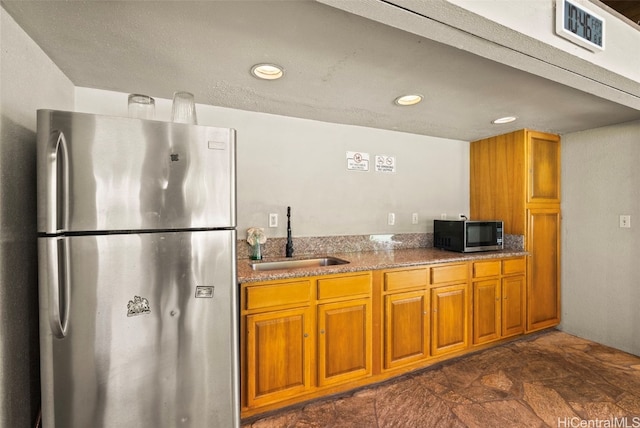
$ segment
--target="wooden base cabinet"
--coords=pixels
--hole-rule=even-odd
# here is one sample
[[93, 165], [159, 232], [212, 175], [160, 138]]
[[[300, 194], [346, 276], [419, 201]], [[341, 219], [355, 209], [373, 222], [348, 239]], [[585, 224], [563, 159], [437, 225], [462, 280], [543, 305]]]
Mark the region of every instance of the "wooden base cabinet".
[[523, 333], [525, 329], [525, 274], [526, 264], [524, 256], [515, 259], [475, 262], [473, 264], [473, 280], [472, 285], [473, 299], [473, 344], [478, 345], [491, 342], [499, 339]]
[[426, 359], [429, 355], [429, 312], [428, 293], [424, 291], [397, 293], [385, 296], [384, 353], [384, 369], [391, 369]]
[[274, 404], [294, 400], [298, 397], [310, 396], [323, 389], [369, 377], [372, 371], [372, 312], [371, 295], [372, 273], [368, 271], [355, 273], [243, 284], [241, 290], [241, 372], [242, 410], [243, 416], [255, 409], [278, 407]]
[[371, 322], [371, 299], [366, 298], [318, 305], [318, 386], [325, 386], [346, 382], [350, 380], [365, 377], [371, 374], [372, 339]]
[[473, 282], [473, 344], [475, 345], [489, 342], [500, 339], [501, 323], [500, 317], [501, 309], [500, 279], [497, 278]]
[[502, 286], [502, 307], [501, 311], [502, 317], [502, 337], [507, 337], [524, 333], [525, 329], [525, 308], [526, 276], [523, 274], [519, 275], [502, 278], [501, 282]]
[[383, 329], [382, 333], [383, 359], [383, 370], [389, 370], [417, 363], [429, 357], [429, 313], [428, 268], [416, 268], [391, 270], [384, 273], [384, 281], [382, 293], [383, 301]]
[[311, 371], [310, 366], [311, 349], [309, 335], [311, 314], [310, 309], [306, 307], [284, 311], [268, 312], [246, 316], [246, 350], [247, 360], [246, 371], [247, 379], [252, 379], [247, 384], [247, 404], [252, 407], [272, 403], [304, 393], [311, 387]]
[[468, 290], [468, 278], [469, 272], [468, 263], [451, 264], [431, 267], [430, 273], [431, 323], [431, 356], [438, 356], [467, 349], [469, 343], [468, 332], [469, 313]]
[[525, 324], [525, 256], [485, 260], [432, 264], [410, 267], [241, 284], [241, 376], [242, 418], [249, 417], [287, 405], [344, 391], [391, 378], [464, 353], [509, 336], [523, 334]]
[[432, 314], [431, 322], [432, 328], [431, 333], [432, 355], [437, 356], [457, 351], [464, 350], [468, 345], [468, 300], [467, 293], [468, 285], [465, 283], [455, 285], [435, 287], [431, 289]]
[[384, 273], [384, 282], [382, 290], [384, 319], [383, 336], [383, 370], [393, 370], [404, 367], [412, 367], [427, 359], [463, 351], [469, 346], [469, 329], [468, 262], [421, 267], [391, 270]]
[[241, 359], [243, 390], [243, 400], [248, 407], [258, 407], [278, 402], [304, 393], [312, 387], [311, 358], [313, 351], [313, 313], [310, 301], [312, 293], [312, 284], [310, 279], [302, 278], [293, 280], [251, 284], [242, 288], [241, 303], [242, 314], [241, 321]]

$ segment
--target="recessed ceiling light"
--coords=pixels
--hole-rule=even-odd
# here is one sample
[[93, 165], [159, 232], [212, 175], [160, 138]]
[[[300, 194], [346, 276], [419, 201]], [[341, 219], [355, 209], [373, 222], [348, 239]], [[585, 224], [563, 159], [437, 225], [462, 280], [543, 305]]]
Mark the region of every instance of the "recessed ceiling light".
[[490, 123], [495, 124], [504, 124], [514, 122], [518, 118], [514, 116], [505, 116], [507, 117], [502, 117], [494, 120]]
[[410, 94], [408, 95], [400, 96], [394, 100], [394, 104], [401, 106], [407, 106], [414, 105], [419, 103], [423, 100], [423, 96], [418, 94]]
[[284, 69], [280, 66], [273, 64], [257, 64], [252, 67], [251, 72], [252, 75], [258, 78], [266, 80], [275, 80], [283, 77], [284, 73]]

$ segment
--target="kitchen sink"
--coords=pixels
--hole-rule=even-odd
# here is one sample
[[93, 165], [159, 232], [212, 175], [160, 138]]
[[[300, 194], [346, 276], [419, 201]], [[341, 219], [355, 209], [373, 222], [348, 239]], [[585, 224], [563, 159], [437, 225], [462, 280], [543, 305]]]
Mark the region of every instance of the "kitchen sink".
[[333, 257], [325, 257], [321, 258], [300, 259], [279, 261], [252, 263], [251, 266], [254, 271], [265, 271], [283, 269], [289, 269], [308, 268], [328, 266], [347, 264], [350, 262], [348, 261]]

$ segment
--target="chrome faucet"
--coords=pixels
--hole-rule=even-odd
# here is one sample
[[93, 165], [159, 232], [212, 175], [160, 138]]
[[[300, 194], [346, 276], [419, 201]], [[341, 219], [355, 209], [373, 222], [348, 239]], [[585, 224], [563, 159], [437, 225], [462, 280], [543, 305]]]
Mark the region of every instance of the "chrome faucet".
[[287, 207], [287, 234], [286, 253], [286, 257], [291, 258], [293, 255], [294, 250], [293, 246], [291, 230], [291, 225], [290, 221], [291, 213], [291, 207]]

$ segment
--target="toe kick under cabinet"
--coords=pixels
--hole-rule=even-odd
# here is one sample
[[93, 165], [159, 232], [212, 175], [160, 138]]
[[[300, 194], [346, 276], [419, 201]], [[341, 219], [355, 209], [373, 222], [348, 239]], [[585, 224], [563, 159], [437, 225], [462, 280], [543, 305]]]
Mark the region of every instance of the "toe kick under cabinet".
[[526, 300], [525, 256], [418, 266], [247, 283], [241, 284], [241, 362], [242, 416], [247, 417], [303, 401], [379, 382], [472, 351], [497, 344], [504, 339], [524, 333]]

